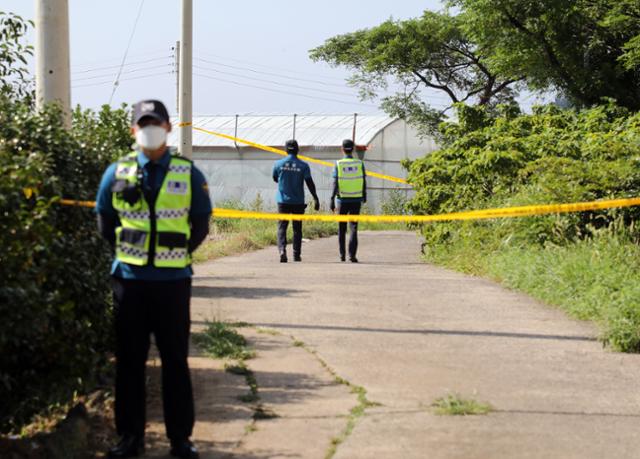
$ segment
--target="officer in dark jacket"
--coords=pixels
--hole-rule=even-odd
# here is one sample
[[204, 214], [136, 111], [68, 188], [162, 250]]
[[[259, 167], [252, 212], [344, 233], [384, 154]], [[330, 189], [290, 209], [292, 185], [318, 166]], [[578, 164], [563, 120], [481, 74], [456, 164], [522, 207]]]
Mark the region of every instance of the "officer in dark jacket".
[[171, 125], [165, 105], [156, 100], [145, 100], [134, 105], [132, 129], [138, 149], [110, 166], [104, 173], [97, 196], [98, 225], [102, 236], [114, 246], [115, 256], [111, 271], [115, 312], [116, 356], [115, 420], [120, 442], [107, 453], [110, 458], [135, 457], [144, 453], [145, 413], [145, 368], [152, 332], [162, 360], [162, 391], [166, 433], [171, 443], [171, 456], [183, 458], [198, 458], [198, 453], [190, 440], [194, 423], [194, 406], [188, 361], [189, 336], [190, 332], [191, 254], [207, 235], [212, 207], [204, 175], [188, 160], [171, 154], [166, 144]]
[[[314, 199], [314, 210], [319, 211], [319, 202], [309, 165], [298, 158], [299, 147], [296, 140], [288, 140], [284, 146], [289, 156], [274, 163], [272, 174], [273, 180], [278, 184], [278, 188], [276, 197], [279, 213], [292, 214], [304, 214], [306, 207], [304, 189], [305, 182]], [[281, 262], [286, 263], [287, 259], [286, 249], [287, 241], [286, 236], [289, 220], [279, 220], [278, 225], [277, 239]], [[302, 221], [293, 221], [293, 247], [294, 261], [301, 262]]]

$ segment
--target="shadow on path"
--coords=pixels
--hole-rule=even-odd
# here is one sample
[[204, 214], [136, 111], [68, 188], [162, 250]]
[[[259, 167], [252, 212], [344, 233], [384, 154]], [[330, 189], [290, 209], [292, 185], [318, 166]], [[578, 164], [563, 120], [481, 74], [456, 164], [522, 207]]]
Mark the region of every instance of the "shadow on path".
[[594, 337], [582, 336], [552, 335], [531, 333], [482, 331], [452, 330], [424, 329], [394, 329], [376, 328], [317, 325], [266, 323], [256, 323], [255, 326], [270, 328], [324, 330], [355, 332], [365, 332], [382, 333], [405, 334], [440, 335], [465, 336], [488, 337], [509, 338], [551, 340], [582, 341], [594, 342], [598, 340]]
[[194, 285], [192, 288], [192, 297], [197, 298], [230, 298], [253, 299], [261, 299], [290, 296], [305, 292], [300, 290], [277, 288], [264, 288], [242, 287], [230, 287], [204, 286]]

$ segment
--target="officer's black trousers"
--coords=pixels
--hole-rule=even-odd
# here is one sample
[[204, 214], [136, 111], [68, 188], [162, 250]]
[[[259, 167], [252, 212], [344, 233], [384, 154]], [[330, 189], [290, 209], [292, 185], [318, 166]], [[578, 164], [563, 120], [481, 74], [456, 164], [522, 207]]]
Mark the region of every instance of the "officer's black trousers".
[[194, 420], [194, 406], [190, 374], [187, 360], [189, 347], [191, 278], [172, 281], [152, 281], [128, 280], [112, 277], [115, 310], [116, 344], [116, 390], [115, 407], [116, 427], [119, 435], [144, 435], [145, 423], [145, 369], [150, 343], [150, 333], [154, 334], [162, 363], [162, 389], [164, 416], [167, 436], [174, 440], [182, 440], [191, 437]]
[[[302, 221], [292, 221], [293, 233], [293, 250], [294, 256], [299, 256], [301, 253], [302, 237]], [[289, 224], [289, 220], [280, 220], [278, 223], [277, 240], [279, 252], [281, 253], [285, 252], [287, 243], [287, 229]], [[306, 204], [278, 204], [278, 209], [279, 213], [292, 214], [304, 214], [306, 208]]]
[[[350, 235], [349, 242], [349, 258], [356, 258], [356, 254], [358, 246], [358, 238], [357, 234], [358, 222], [349, 222]], [[339, 215], [359, 215], [361, 208], [361, 202], [343, 202], [339, 204]], [[345, 247], [347, 227], [347, 222], [339, 222], [339, 228], [338, 235], [340, 256], [345, 258]]]

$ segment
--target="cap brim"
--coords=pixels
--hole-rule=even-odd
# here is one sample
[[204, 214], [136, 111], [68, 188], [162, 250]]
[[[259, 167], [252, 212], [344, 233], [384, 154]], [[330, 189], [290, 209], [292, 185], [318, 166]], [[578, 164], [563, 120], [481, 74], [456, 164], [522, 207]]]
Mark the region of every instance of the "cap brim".
[[133, 125], [137, 125], [142, 119], [146, 118], [150, 118], [158, 120], [162, 122], [168, 121], [165, 118], [156, 113], [150, 112], [146, 113], [144, 113], [140, 115], [134, 120]]

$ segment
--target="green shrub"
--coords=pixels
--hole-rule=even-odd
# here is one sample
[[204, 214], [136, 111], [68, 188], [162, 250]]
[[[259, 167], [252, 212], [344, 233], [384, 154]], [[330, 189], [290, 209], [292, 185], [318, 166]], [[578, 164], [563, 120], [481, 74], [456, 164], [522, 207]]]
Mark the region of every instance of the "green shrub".
[[[481, 117], [482, 109], [466, 108], [460, 123], [443, 125], [446, 143], [440, 151], [409, 164], [409, 178], [417, 193], [407, 206], [416, 214], [431, 214], [483, 208], [584, 201], [612, 198], [640, 196], [640, 113], [633, 114], [608, 103], [588, 110], [561, 110], [555, 106], [538, 107], [533, 114], [498, 118]], [[425, 238], [424, 252], [427, 259], [470, 273], [487, 275], [550, 304], [559, 306], [574, 317], [595, 321], [601, 326], [603, 340], [619, 351], [640, 352], [640, 292], [637, 281], [640, 274], [640, 233], [635, 223], [640, 216], [640, 207], [593, 212], [424, 225], [421, 230]], [[470, 110], [476, 111], [471, 128], [464, 123]]]
[[[466, 130], [464, 123], [451, 123], [443, 126], [447, 141], [443, 149], [409, 164], [409, 179], [417, 193], [407, 206], [416, 214], [431, 214], [492, 207], [571, 202], [640, 195], [640, 114], [632, 114], [609, 103], [584, 111], [562, 110], [554, 106], [538, 107], [533, 114], [499, 118], [486, 118], [483, 123], [473, 122], [474, 130]], [[622, 217], [627, 224], [640, 218], [640, 208], [544, 217], [523, 221], [514, 220], [496, 223], [496, 229], [524, 241], [537, 243], [570, 241], [587, 235], [591, 230], [608, 226], [616, 217]], [[445, 242], [461, 226], [457, 223], [442, 224], [437, 231], [427, 228], [424, 233], [428, 244]], [[465, 107], [465, 111], [476, 110], [482, 114], [481, 109]]]
[[0, 275], [3, 279], [0, 291], [0, 431], [14, 429], [43, 407], [62, 400], [89, 384], [104, 363], [111, 336], [108, 274], [109, 250], [97, 235], [94, 214], [86, 209], [58, 205], [59, 197], [93, 201], [102, 172], [107, 165], [128, 148], [130, 141], [127, 111], [104, 108], [98, 113], [76, 110], [73, 127], [69, 132], [62, 127], [61, 114], [55, 105], [36, 114], [28, 102], [0, 97], [0, 175], [5, 179], [0, 182], [0, 245]]

